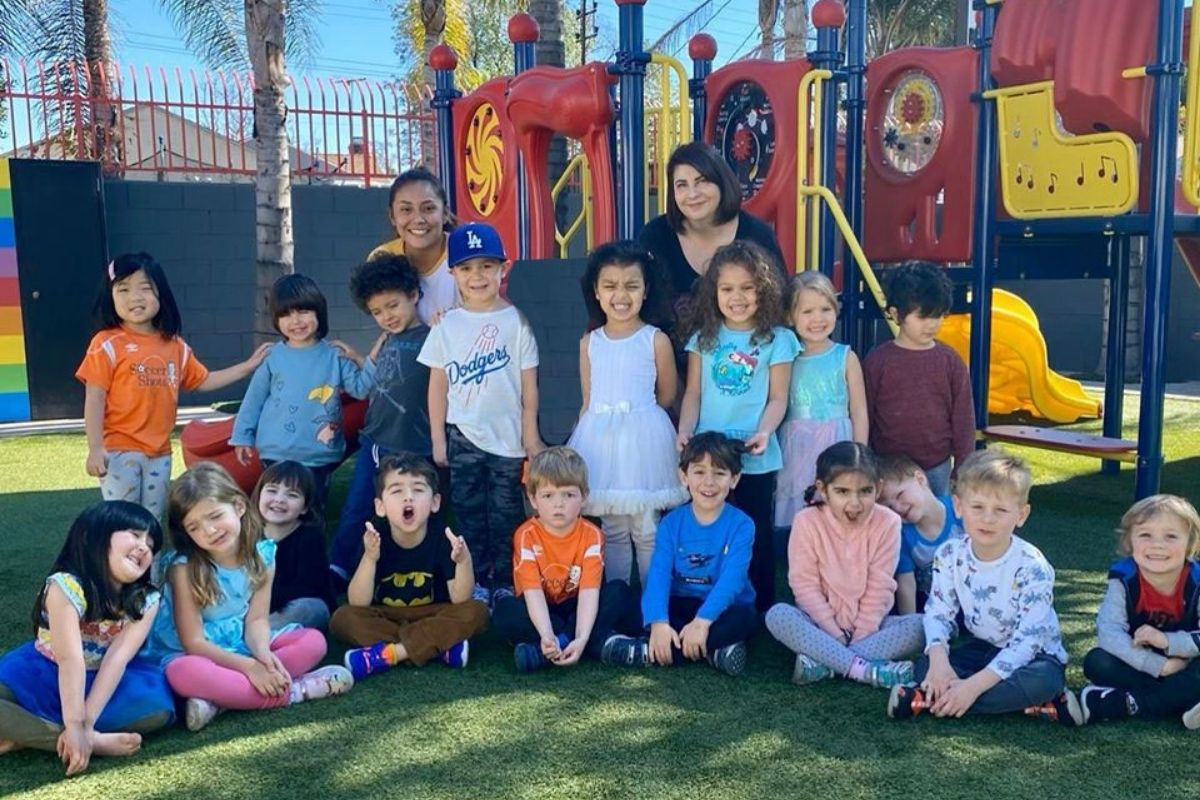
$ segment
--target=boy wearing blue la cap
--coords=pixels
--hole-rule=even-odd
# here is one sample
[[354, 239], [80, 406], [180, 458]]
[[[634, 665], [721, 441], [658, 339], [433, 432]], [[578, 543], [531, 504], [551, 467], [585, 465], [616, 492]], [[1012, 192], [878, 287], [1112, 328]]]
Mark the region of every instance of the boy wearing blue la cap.
[[521, 477], [524, 459], [544, 449], [537, 427], [538, 397], [537, 383], [538, 349], [530, 326], [518, 310], [500, 296], [500, 284], [509, 263], [498, 231], [485, 223], [469, 223], [452, 230], [448, 243], [448, 264], [461, 296], [461, 306], [449, 311], [431, 331], [417, 359], [430, 368], [429, 407], [433, 460], [451, 471], [451, 497], [458, 522], [456, 528], [474, 555], [476, 598], [489, 604], [512, 594], [512, 536], [524, 519]]

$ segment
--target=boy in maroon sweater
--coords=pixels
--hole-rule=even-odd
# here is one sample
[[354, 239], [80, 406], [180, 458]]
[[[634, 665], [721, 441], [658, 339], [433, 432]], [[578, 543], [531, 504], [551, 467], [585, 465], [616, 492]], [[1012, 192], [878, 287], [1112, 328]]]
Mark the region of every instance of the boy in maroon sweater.
[[863, 362], [870, 426], [870, 447], [879, 455], [903, 454], [917, 463], [927, 475], [932, 492], [939, 496], [948, 495], [952, 464], [956, 466], [974, 451], [975, 427], [969, 370], [955, 351], [935, 338], [952, 303], [953, 286], [941, 267], [925, 262], [910, 262], [897, 268], [887, 288], [888, 312], [900, 327], [895, 340], [875, 347]]

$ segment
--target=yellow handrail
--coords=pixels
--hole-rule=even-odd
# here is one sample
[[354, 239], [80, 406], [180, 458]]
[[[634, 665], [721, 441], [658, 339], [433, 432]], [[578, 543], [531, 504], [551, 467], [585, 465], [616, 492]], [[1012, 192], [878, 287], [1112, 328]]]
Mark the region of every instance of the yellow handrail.
[[[812, 185], [820, 185], [822, 169], [821, 156], [821, 125], [813, 124], [811, 109], [820, 107], [823, 82], [833, 77], [830, 70], [811, 70], [801, 79], [797, 94], [798, 122], [797, 129], [797, 161], [796, 184], [798, 189]], [[798, 191], [801, 201], [797, 204], [795, 262], [797, 272], [817, 268], [819, 263], [819, 204], [810, 204], [806, 194]], [[814, 128], [811, 166], [808, 141], [810, 124]], [[806, 244], [810, 250], [809, 261], [805, 261]], [[813, 232], [809, 245], [809, 228], [810, 224]], [[809, 101], [810, 91], [812, 95], [811, 105]]]
[[1187, 201], [1194, 206], [1200, 207], [1200, 172], [1198, 140], [1200, 136], [1200, 14], [1194, 7], [1191, 15], [1189, 48], [1187, 61], [1186, 110], [1184, 129], [1184, 147], [1182, 177], [1182, 190]]
[[[646, 109], [646, 128], [652, 117], [656, 119], [656, 155], [654, 167], [658, 179], [657, 214], [666, 213], [667, 183], [666, 165], [671, 153], [676, 146], [691, 141], [691, 128], [686, 123], [688, 112], [687, 75], [681, 63], [672, 57], [656, 52], [651, 54], [651, 64], [660, 66], [658, 73], [660, 104], [657, 109]], [[650, 162], [648, 158], [645, 167], [645, 194], [644, 206], [646, 218], [653, 216], [650, 198]], [[677, 96], [674, 103], [669, 102], [672, 95], [672, 72], [676, 78]]]
[[555, 223], [555, 239], [559, 249], [560, 258], [566, 258], [569, 252], [570, 243], [582, 224], [586, 225], [585, 232], [585, 241], [587, 250], [591, 250], [594, 244], [592, 201], [591, 173], [583, 153], [579, 153], [569, 163], [551, 190], [551, 197], [554, 204], [576, 170], [581, 170], [581, 207], [580, 211], [565, 232], [560, 232]]

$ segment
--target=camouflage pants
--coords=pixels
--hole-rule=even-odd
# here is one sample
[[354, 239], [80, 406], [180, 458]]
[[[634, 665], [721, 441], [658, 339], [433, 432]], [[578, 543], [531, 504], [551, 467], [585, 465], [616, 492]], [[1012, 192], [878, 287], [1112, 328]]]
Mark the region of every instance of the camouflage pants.
[[512, 541], [515, 530], [525, 519], [522, 476], [524, 459], [498, 456], [478, 448], [454, 426], [448, 426], [448, 456], [451, 474], [451, 495], [456, 521], [455, 533], [463, 537], [472, 555], [477, 585], [512, 588]]

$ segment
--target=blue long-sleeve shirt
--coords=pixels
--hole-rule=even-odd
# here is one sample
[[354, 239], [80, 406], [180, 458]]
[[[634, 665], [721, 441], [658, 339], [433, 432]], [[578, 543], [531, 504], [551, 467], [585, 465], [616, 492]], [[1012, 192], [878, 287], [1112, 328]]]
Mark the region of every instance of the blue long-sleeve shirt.
[[230, 440], [231, 445], [248, 445], [256, 448], [261, 458], [275, 461], [290, 459], [314, 468], [339, 461], [345, 450], [340, 392], [345, 391], [356, 397], [365, 397], [370, 388], [370, 379], [353, 362], [323, 340], [309, 347], [299, 348], [280, 343], [272, 347], [263, 363], [255, 371], [236, 418]]
[[717, 519], [704, 526], [695, 517], [692, 504], [688, 503], [670, 512], [659, 522], [654, 550], [642, 598], [643, 621], [647, 625], [668, 620], [668, 603], [671, 596], [703, 598], [697, 616], [714, 622], [732, 604], [753, 604], [755, 593], [748, 576], [755, 530], [750, 516], [726, 503]]

